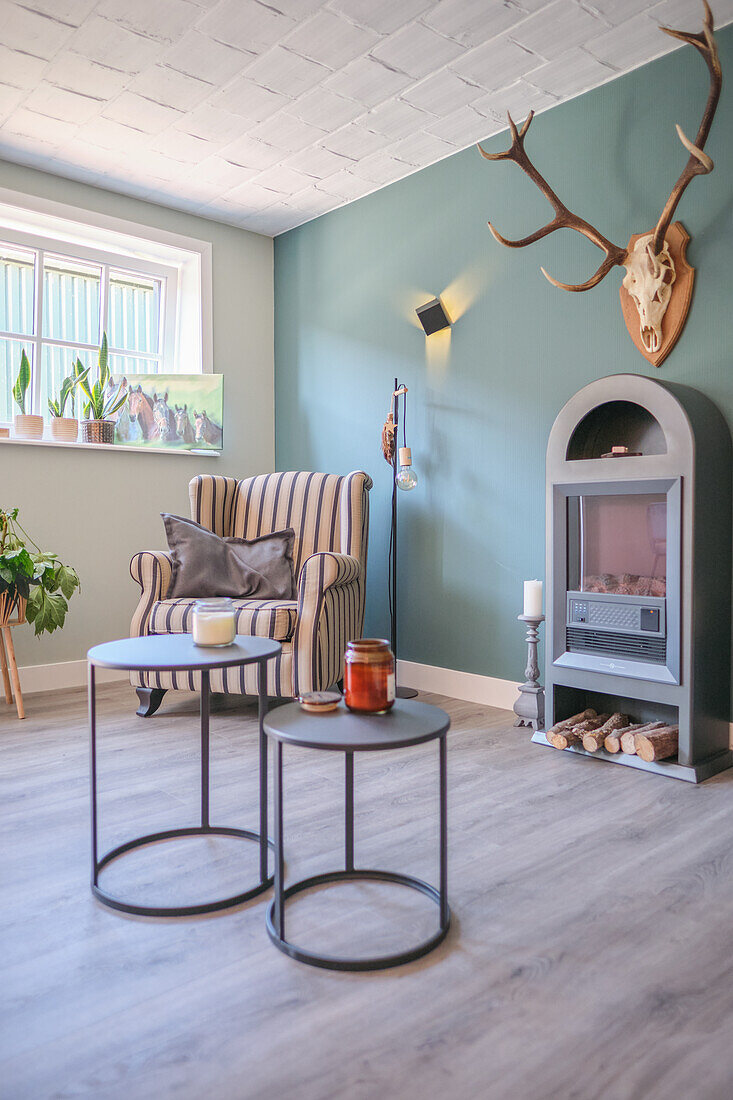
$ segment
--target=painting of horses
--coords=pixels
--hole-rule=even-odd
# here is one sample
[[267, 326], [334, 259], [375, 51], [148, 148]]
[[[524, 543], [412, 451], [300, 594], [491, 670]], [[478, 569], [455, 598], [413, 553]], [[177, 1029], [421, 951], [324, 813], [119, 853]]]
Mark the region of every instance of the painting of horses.
[[148, 374], [111, 378], [107, 386], [115, 392], [121, 383], [128, 400], [114, 416], [116, 422], [115, 443], [129, 446], [198, 451], [221, 451], [223, 443], [223, 376], [211, 374]]

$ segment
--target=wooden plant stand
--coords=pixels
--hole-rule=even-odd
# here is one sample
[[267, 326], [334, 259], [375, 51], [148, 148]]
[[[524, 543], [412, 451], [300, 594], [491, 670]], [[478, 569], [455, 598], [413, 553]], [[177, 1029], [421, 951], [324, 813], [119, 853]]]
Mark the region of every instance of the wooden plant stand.
[[0, 597], [0, 665], [2, 672], [6, 704], [12, 704], [14, 691], [18, 719], [24, 719], [25, 715], [19, 676], [10, 626], [23, 624], [25, 620], [26, 600], [20, 600], [13, 602], [9, 599], [7, 593], [3, 593]]

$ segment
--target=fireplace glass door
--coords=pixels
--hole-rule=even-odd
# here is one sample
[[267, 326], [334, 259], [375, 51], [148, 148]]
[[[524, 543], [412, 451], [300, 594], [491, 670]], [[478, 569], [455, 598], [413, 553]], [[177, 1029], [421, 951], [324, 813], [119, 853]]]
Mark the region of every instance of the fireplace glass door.
[[585, 494], [568, 498], [568, 589], [575, 592], [665, 598], [667, 588], [667, 494]]

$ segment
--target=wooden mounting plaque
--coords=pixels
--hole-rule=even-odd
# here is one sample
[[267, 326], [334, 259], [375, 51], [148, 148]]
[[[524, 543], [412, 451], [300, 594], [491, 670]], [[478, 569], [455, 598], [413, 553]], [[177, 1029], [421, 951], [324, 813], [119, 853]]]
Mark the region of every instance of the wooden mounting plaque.
[[[686, 248], [690, 238], [680, 221], [676, 221], [670, 227], [664, 239], [674, 262], [676, 276], [669, 303], [662, 322], [662, 342], [659, 352], [647, 352], [641, 338], [638, 310], [631, 296], [622, 285], [619, 291], [622, 311], [626, 325], [632, 340], [639, 351], [653, 366], [658, 368], [674, 347], [682, 332], [691, 303], [695, 271], [686, 260]], [[637, 240], [646, 234], [636, 234], [630, 238], [628, 249], [632, 250]]]

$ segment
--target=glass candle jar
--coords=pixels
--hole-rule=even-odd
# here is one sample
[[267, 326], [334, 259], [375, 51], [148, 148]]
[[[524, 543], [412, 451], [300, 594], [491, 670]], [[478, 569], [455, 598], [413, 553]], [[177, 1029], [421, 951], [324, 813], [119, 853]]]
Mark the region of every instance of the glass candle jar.
[[235, 622], [234, 607], [232, 601], [226, 598], [200, 600], [196, 601], [192, 615], [192, 634], [194, 644], [205, 647], [218, 647], [232, 644], [235, 637]]
[[358, 713], [385, 713], [393, 706], [395, 698], [395, 659], [388, 642], [381, 639], [362, 639], [348, 643], [345, 655], [344, 682], [344, 698], [347, 708]]

